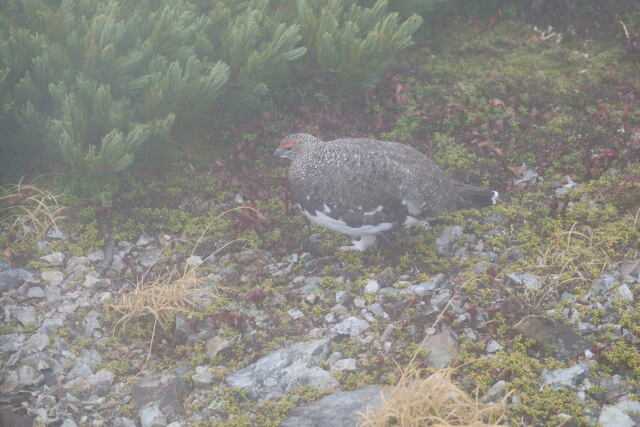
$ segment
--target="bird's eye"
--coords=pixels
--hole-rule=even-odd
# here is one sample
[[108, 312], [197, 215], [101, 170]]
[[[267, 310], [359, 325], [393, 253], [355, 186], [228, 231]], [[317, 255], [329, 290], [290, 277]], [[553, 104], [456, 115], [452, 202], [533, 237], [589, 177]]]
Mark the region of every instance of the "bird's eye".
[[294, 142], [292, 141], [286, 141], [281, 144], [282, 149], [288, 149], [286, 150], [293, 148], [294, 144]]

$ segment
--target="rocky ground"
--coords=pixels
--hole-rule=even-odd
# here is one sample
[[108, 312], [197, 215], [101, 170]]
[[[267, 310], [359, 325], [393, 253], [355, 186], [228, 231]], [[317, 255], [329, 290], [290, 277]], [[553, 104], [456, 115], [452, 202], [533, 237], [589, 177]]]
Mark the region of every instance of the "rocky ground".
[[[635, 103], [638, 63], [625, 57], [622, 50], [593, 43], [548, 43], [531, 27], [506, 26], [473, 41], [473, 48], [508, 46], [489, 71], [485, 57], [478, 80], [462, 75], [446, 81], [471, 42], [454, 42], [453, 52], [431, 52], [427, 67], [410, 58], [367, 109], [380, 137], [412, 142], [429, 133], [428, 144], [415, 143], [455, 174], [459, 173], [502, 190], [504, 203], [493, 208], [452, 214], [427, 228], [417, 228], [381, 239], [377, 249], [364, 254], [335, 251], [344, 237], [307, 225], [288, 201], [282, 179], [284, 166], [267, 158], [273, 148], [264, 136], [282, 134], [278, 115], [262, 118], [271, 126], [242, 137], [229, 158], [212, 158], [209, 167], [185, 162], [167, 178], [132, 177], [121, 187], [112, 220], [116, 250], [112, 264], [102, 275], [104, 255], [94, 209], [64, 192], [59, 198], [67, 216], [40, 233], [28, 215], [9, 212], [0, 232], [4, 258], [0, 263], [0, 354], [0, 414], [5, 426], [40, 425], [82, 426], [301, 425], [354, 425], [365, 408], [378, 406], [400, 375], [400, 368], [412, 365], [428, 373], [455, 365], [454, 382], [484, 403], [505, 402], [510, 425], [640, 425], [640, 230], [640, 171], [635, 163], [640, 151], [640, 114]], [[296, 125], [330, 135], [348, 126], [336, 118], [340, 111], [321, 103], [320, 107], [299, 111]], [[519, 70], [532, 54], [549, 61], [535, 70]], [[574, 147], [593, 141], [587, 156]], [[364, 116], [352, 116], [356, 127], [365, 127]], [[533, 155], [526, 147], [533, 139], [540, 151]], [[514, 87], [523, 88], [510, 99], [505, 92]], [[579, 106], [589, 89], [589, 105]], [[421, 123], [440, 123], [436, 130]]]

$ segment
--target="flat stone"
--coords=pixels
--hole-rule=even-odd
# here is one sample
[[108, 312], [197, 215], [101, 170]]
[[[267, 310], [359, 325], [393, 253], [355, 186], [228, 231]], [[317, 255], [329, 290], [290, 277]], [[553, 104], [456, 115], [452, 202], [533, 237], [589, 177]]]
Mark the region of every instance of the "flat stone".
[[61, 284], [64, 278], [64, 276], [62, 272], [55, 270], [47, 270], [49, 271], [44, 271], [41, 273], [41, 277], [44, 282], [48, 284], [53, 286], [57, 286]]
[[46, 297], [46, 295], [41, 287], [36, 286], [29, 288], [27, 295], [27, 297], [35, 299], [42, 299]]
[[621, 284], [616, 290], [611, 297], [615, 300], [631, 303], [634, 301], [634, 297], [633, 293], [627, 284]]
[[348, 335], [352, 338], [356, 337], [369, 328], [369, 323], [364, 320], [352, 316], [339, 323], [332, 328], [332, 331], [340, 335]]
[[621, 271], [622, 276], [640, 276], [640, 258], [636, 259], [623, 262], [620, 268], [620, 273]]
[[183, 403], [183, 397], [185, 393], [183, 385], [176, 377], [167, 375], [156, 375], [143, 378], [134, 383], [130, 403], [136, 408], [141, 409], [151, 402], [156, 402], [165, 410], [165, 414], [172, 411], [174, 414], [185, 415], [186, 413]]
[[132, 420], [128, 418], [124, 417], [118, 417], [113, 420], [113, 427], [136, 427], [136, 423]]
[[347, 371], [355, 371], [357, 368], [356, 360], [352, 358], [347, 358], [345, 359], [340, 359], [335, 361], [331, 366], [331, 370], [340, 372]]
[[154, 248], [149, 250], [141, 251], [138, 257], [138, 261], [142, 267], [150, 267], [165, 260], [167, 258], [163, 254], [161, 249]]
[[429, 367], [440, 368], [446, 367], [456, 356], [458, 352], [458, 342], [456, 337], [451, 330], [447, 328], [441, 332], [427, 337], [422, 344], [421, 347], [428, 351], [427, 360], [427, 364]]
[[196, 372], [195, 374], [191, 376], [192, 381], [197, 385], [202, 386], [207, 386], [213, 383], [213, 374], [211, 370], [204, 366], [199, 366], [195, 368]]
[[441, 290], [438, 294], [434, 296], [430, 299], [430, 303], [435, 307], [440, 308], [445, 304], [451, 299], [452, 295], [451, 291], [447, 289], [443, 290]]
[[66, 238], [66, 234], [62, 229], [55, 227], [52, 228], [47, 231], [46, 236], [46, 237], [53, 240], [63, 240]]
[[34, 334], [29, 338], [25, 344], [24, 348], [28, 353], [42, 351], [50, 344], [50, 340], [47, 333], [39, 331]]
[[254, 363], [230, 375], [226, 381], [229, 386], [240, 388], [246, 391], [251, 399], [258, 400], [277, 398], [302, 385], [309, 385], [320, 391], [335, 391], [339, 389], [339, 383], [326, 371], [318, 366], [320, 362], [327, 359], [330, 349], [330, 340], [326, 338], [318, 340], [299, 343], [275, 351], [259, 359]]
[[630, 415], [616, 405], [604, 405], [598, 419], [598, 426], [603, 427], [637, 427], [638, 425]]
[[336, 296], [335, 299], [337, 304], [344, 305], [348, 304], [348, 303], [352, 298], [352, 296], [350, 292], [345, 290], [341, 290], [336, 292]]
[[135, 245], [139, 247], [146, 246], [154, 242], [155, 238], [152, 236], [145, 233], [143, 233], [136, 242]]
[[106, 287], [108, 282], [104, 279], [98, 275], [98, 273], [94, 271], [90, 271], [90, 272], [86, 274], [83, 284], [84, 287], [90, 289], [102, 289]]
[[464, 231], [462, 227], [457, 225], [455, 226], [449, 226], [445, 227], [439, 236], [436, 240], [436, 250], [439, 255], [449, 255], [453, 253], [455, 248], [456, 241], [462, 236]]
[[222, 351], [232, 346], [232, 342], [229, 340], [221, 336], [216, 336], [206, 341], [205, 348], [205, 352], [209, 357], [213, 357]]
[[100, 369], [99, 371], [92, 375], [86, 378], [86, 383], [91, 389], [91, 394], [98, 396], [103, 396], [107, 394], [111, 389], [115, 375], [112, 372], [106, 369]]
[[29, 415], [20, 415], [15, 413], [8, 408], [4, 407], [0, 407], [0, 426], [11, 427], [33, 427], [34, 423], [34, 417]]
[[11, 289], [15, 289], [19, 287], [27, 281], [33, 280], [33, 274], [26, 270], [18, 268], [11, 268], [0, 271], [0, 294], [3, 294]]
[[21, 323], [24, 326], [38, 322], [37, 321], [37, 313], [35, 308], [30, 306], [13, 306], [9, 308], [10, 318], [14, 319]]
[[23, 345], [26, 339], [26, 336], [22, 334], [8, 334], [6, 335], [0, 335], [0, 353], [12, 353], [18, 351]]
[[503, 346], [500, 344], [495, 340], [491, 340], [486, 346], [485, 350], [489, 353], [494, 353], [503, 349]]
[[202, 259], [201, 257], [196, 255], [192, 255], [185, 260], [185, 262], [187, 266], [197, 266], [201, 264], [202, 263]]
[[506, 381], [502, 380], [499, 380], [489, 388], [481, 400], [484, 402], [493, 402], [497, 401], [505, 396], [508, 388]]
[[300, 310], [298, 308], [295, 308], [291, 309], [287, 312], [291, 319], [296, 320], [303, 317], [304, 315], [304, 313]]
[[92, 310], [85, 316], [84, 323], [84, 330], [83, 335], [86, 337], [90, 337], [94, 336], [94, 331], [100, 331], [102, 328], [98, 320], [102, 316], [96, 310]]
[[586, 350], [593, 346], [591, 342], [574, 332], [570, 327], [559, 321], [538, 316], [529, 315], [523, 318], [519, 323], [515, 325], [515, 329], [526, 338], [531, 338], [547, 352], [555, 355], [558, 359], [565, 360], [576, 354], [581, 354]]
[[369, 409], [383, 405], [382, 390], [380, 386], [371, 385], [357, 390], [337, 393], [330, 395], [316, 401], [304, 404], [290, 411], [289, 416], [281, 425], [281, 427], [316, 427], [320, 426], [343, 427], [352, 427], [358, 425], [364, 420], [359, 414], [364, 413]]
[[142, 427], [163, 427], [167, 425], [167, 418], [162, 412], [157, 402], [151, 402], [139, 410], [139, 416]]
[[377, 280], [373, 279], [369, 279], [367, 283], [364, 288], [364, 294], [369, 294], [376, 293], [379, 291], [380, 287]]
[[581, 383], [587, 375], [589, 367], [587, 364], [579, 364], [568, 368], [551, 370], [544, 369], [542, 372], [542, 376], [544, 380], [543, 384], [552, 386], [554, 388], [558, 389], [567, 387], [572, 388]]
[[421, 297], [426, 297], [433, 293], [438, 285], [438, 283], [434, 278], [434, 280], [423, 282], [409, 286], [406, 290], [416, 294]]
[[522, 286], [528, 289], [539, 290], [541, 287], [542, 277], [533, 274], [525, 273], [511, 273], [506, 276], [511, 284], [518, 286]]
[[61, 252], [53, 252], [53, 253], [43, 256], [40, 259], [48, 263], [53, 266], [62, 266], [65, 258], [63, 253]]
[[18, 384], [29, 387], [30, 386], [36, 386], [40, 384], [44, 381], [44, 376], [38, 371], [34, 368], [28, 365], [22, 365], [18, 371]]

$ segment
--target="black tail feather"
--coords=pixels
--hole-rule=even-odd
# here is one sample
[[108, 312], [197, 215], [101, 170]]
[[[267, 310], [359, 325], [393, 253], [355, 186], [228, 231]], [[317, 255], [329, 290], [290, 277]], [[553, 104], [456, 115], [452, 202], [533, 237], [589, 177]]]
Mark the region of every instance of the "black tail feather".
[[499, 194], [497, 191], [490, 190], [478, 187], [464, 187], [460, 189], [459, 193], [464, 203], [470, 205], [470, 207], [474, 207], [479, 208], [494, 205], [497, 203]]

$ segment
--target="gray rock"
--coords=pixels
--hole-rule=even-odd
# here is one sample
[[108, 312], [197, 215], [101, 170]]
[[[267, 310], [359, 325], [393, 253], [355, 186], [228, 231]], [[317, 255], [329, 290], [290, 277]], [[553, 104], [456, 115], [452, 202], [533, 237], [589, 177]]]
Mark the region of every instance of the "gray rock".
[[533, 315], [524, 317], [519, 323], [515, 325], [515, 329], [526, 338], [531, 338], [546, 351], [553, 354], [558, 358], [563, 360], [579, 353], [581, 354], [586, 350], [593, 346], [593, 344], [573, 331], [570, 327], [561, 322], [551, 319]]
[[47, 237], [53, 240], [63, 240], [66, 238], [66, 234], [62, 229], [55, 227], [53, 227], [47, 232], [46, 237]]
[[294, 409], [289, 413], [289, 417], [281, 425], [281, 427], [317, 427], [321, 426], [342, 427], [353, 427], [364, 421], [359, 414], [365, 412], [370, 408], [380, 407], [383, 403], [382, 396], [382, 388], [379, 386], [368, 386], [357, 390], [332, 394], [316, 401], [305, 404]]
[[12, 306], [8, 308], [10, 314], [10, 318], [14, 319], [21, 323], [23, 326], [37, 322], [37, 313], [35, 308], [30, 306]]
[[494, 353], [503, 349], [503, 346], [500, 344], [495, 340], [491, 340], [486, 346], [485, 350], [489, 353]]
[[8, 334], [6, 335], [0, 335], [0, 353], [12, 353], [18, 351], [23, 345], [26, 339], [26, 336], [22, 334]]
[[222, 351], [232, 346], [232, 342], [229, 340], [221, 336], [216, 336], [206, 341], [205, 348], [206, 353], [209, 357], [213, 357]]
[[60, 426], [61, 427], [77, 427], [77, 424], [71, 419], [68, 418], [64, 420]]
[[511, 273], [506, 276], [511, 284], [518, 286], [522, 286], [528, 289], [539, 290], [541, 287], [541, 283], [543, 278], [539, 276], [527, 273]]
[[30, 386], [36, 386], [40, 384], [44, 381], [44, 376], [34, 368], [29, 365], [22, 365], [18, 371], [18, 384], [29, 387]]
[[445, 289], [440, 291], [437, 295], [433, 296], [430, 300], [430, 304], [437, 308], [440, 308], [450, 300], [452, 295], [451, 291], [447, 289]]
[[83, 335], [86, 337], [90, 337], [94, 336], [94, 331], [103, 329], [102, 328], [98, 320], [101, 315], [96, 310], [92, 310], [85, 316], [84, 323], [84, 330]]
[[42, 299], [46, 297], [46, 295], [41, 287], [36, 286], [29, 288], [27, 295], [27, 297], [35, 299]]
[[185, 416], [186, 412], [183, 403], [182, 397], [185, 393], [183, 385], [176, 377], [167, 375], [157, 375], [155, 376], [145, 377], [137, 381], [133, 386], [130, 403], [136, 408], [141, 409], [146, 405], [152, 402], [158, 402], [159, 406], [163, 408], [165, 414], [171, 413]]
[[40, 258], [40, 259], [48, 263], [53, 266], [62, 266], [65, 258], [63, 253], [61, 252], [54, 252]]
[[428, 351], [427, 360], [428, 367], [441, 368], [446, 367], [456, 356], [458, 352], [458, 339], [448, 327], [439, 333], [427, 337], [422, 344], [421, 347]]
[[34, 417], [30, 415], [29, 416], [23, 415], [19, 415], [13, 412], [10, 408], [6, 407], [0, 407], [0, 426], [11, 427], [33, 427], [34, 423]]
[[544, 380], [543, 384], [552, 386], [554, 388], [558, 389], [567, 387], [572, 388], [581, 383], [587, 375], [589, 367], [587, 364], [579, 364], [565, 369], [560, 369], [550, 370], [544, 369], [542, 372], [542, 376]]
[[458, 226], [448, 226], [444, 228], [444, 229], [436, 240], [436, 249], [439, 255], [446, 255], [454, 253], [455, 245], [456, 241], [462, 236], [464, 231], [462, 227]]
[[623, 277], [632, 276], [640, 277], [640, 258], [636, 259], [623, 262], [620, 268], [620, 272]]
[[352, 316], [344, 320], [333, 327], [332, 331], [340, 335], [348, 335], [352, 338], [356, 337], [369, 328], [369, 323], [364, 320]]
[[514, 184], [518, 185], [519, 184], [534, 184], [543, 181], [543, 177], [538, 174], [535, 168], [529, 167], [526, 163], [521, 164], [522, 174], [520, 178], [516, 179], [514, 177]]
[[105, 369], [100, 369], [99, 371], [92, 375], [86, 378], [86, 384], [90, 387], [92, 395], [103, 396], [107, 394], [111, 389], [113, 382], [114, 378], [114, 374], [110, 371]]
[[287, 312], [291, 319], [296, 320], [303, 317], [304, 315], [304, 313], [300, 310], [298, 308], [295, 308], [291, 309]]
[[499, 400], [503, 398], [506, 394], [508, 388], [507, 383], [503, 380], [498, 381], [489, 388], [481, 400], [484, 402], [494, 402]]
[[604, 405], [602, 410], [598, 419], [598, 425], [602, 427], [632, 427], [640, 425], [640, 402], [632, 400], [622, 399], [614, 405]]
[[38, 331], [29, 338], [26, 343], [23, 349], [27, 352], [30, 353], [43, 351], [50, 343], [50, 340], [46, 332]]
[[344, 359], [340, 359], [335, 361], [331, 366], [331, 371], [336, 371], [340, 372], [347, 371], [355, 371], [357, 368], [356, 360], [352, 358], [348, 358]]
[[634, 297], [633, 293], [627, 284], [623, 284], [618, 287], [612, 295], [612, 300], [622, 301], [624, 302], [631, 303], [634, 301]]
[[136, 423], [132, 420], [128, 418], [124, 417], [118, 417], [113, 420], [113, 427], [136, 427]]
[[188, 266], [197, 266], [201, 264], [202, 262], [202, 257], [195, 255], [191, 255], [193, 256], [189, 256], [185, 261], [185, 264]]
[[86, 378], [93, 374], [93, 369], [97, 364], [102, 362], [102, 357], [100, 353], [95, 350], [85, 350], [82, 355], [82, 356], [77, 359], [75, 364], [72, 369], [68, 372], [67, 377], [71, 379], [78, 377]]
[[150, 267], [160, 262], [165, 260], [165, 256], [162, 254], [162, 250], [157, 248], [141, 251], [138, 257], [139, 264], [143, 267]]
[[380, 285], [379, 285], [377, 280], [373, 279], [369, 279], [367, 283], [364, 288], [364, 294], [368, 294], [377, 293], [380, 289]]
[[389, 315], [384, 311], [383, 306], [379, 303], [376, 302], [367, 306], [367, 310], [373, 314], [376, 318], [381, 319], [388, 319]]
[[202, 386], [206, 386], [210, 385], [213, 381], [213, 374], [211, 370], [204, 366], [199, 366], [195, 368], [196, 372], [195, 374], [191, 376], [192, 381], [197, 385]]
[[47, 270], [49, 271], [44, 271], [41, 273], [41, 277], [44, 282], [48, 284], [53, 286], [57, 286], [61, 284], [64, 278], [64, 276], [61, 271], [53, 270]]
[[336, 292], [336, 302], [337, 304], [344, 305], [348, 304], [352, 297], [351, 293], [349, 291], [341, 290]]
[[155, 241], [154, 237], [145, 233], [142, 233], [138, 240], [136, 241], [135, 245], [139, 247], [143, 247], [151, 244]]
[[151, 402], [140, 409], [138, 413], [142, 427], [163, 427], [167, 425], [167, 418], [162, 412], [157, 402]]
[[100, 277], [97, 272], [91, 271], [84, 277], [83, 287], [90, 289], [104, 289], [108, 285], [108, 281]]
[[227, 384], [232, 387], [236, 387], [247, 391], [249, 397], [255, 400], [261, 400], [279, 397], [296, 388], [303, 385], [310, 385], [320, 391], [335, 391], [339, 389], [339, 383], [326, 371], [317, 366], [320, 361], [326, 360], [329, 354], [330, 340], [327, 338], [313, 341], [299, 343], [273, 352], [261, 358], [254, 363], [234, 373], [227, 378]]
[[0, 271], [0, 294], [3, 294], [11, 289], [15, 289], [19, 287], [27, 281], [33, 280], [33, 274], [26, 270], [18, 268], [11, 268]]
[[424, 297], [428, 296], [439, 286], [447, 279], [443, 274], [439, 274], [433, 279], [429, 281], [419, 283], [408, 287], [407, 290], [413, 292], [419, 296]]

